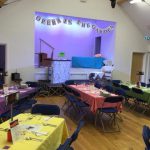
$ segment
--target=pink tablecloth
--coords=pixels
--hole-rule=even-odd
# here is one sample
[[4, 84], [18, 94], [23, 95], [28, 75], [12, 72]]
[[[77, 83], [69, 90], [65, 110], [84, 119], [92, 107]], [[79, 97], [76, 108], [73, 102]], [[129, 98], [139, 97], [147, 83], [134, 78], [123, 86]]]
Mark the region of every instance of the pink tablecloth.
[[[33, 88], [29, 87], [24, 89], [20, 89], [18, 90], [19, 92], [19, 99], [22, 99], [29, 96], [31, 94], [35, 92], [36, 92], [36, 88]], [[5, 96], [4, 94], [0, 94], [0, 114], [1, 114], [5, 112], [10, 108], [6, 107]], [[11, 90], [10, 91], [11, 93]]]
[[[82, 102], [83, 101], [84, 101], [90, 105], [90, 110], [94, 113], [96, 112], [98, 108], [100, 108], [105, 107], [103, 108], [110, 107], [115, 107], [115, 106], [119, 109], [123, 108], [122, 107], [121, 103], [105, 103], [104, 102], [105, 98], [105, 97], [100, 95], [100, 89], [96, 89], [95, 87], [91, 87], [83, 85], [68, 85], [72, 88], [78, 91], [81, 95]], [[111, 94], [111, 96], [116, 96], [115, 94]], [[104, 105], [102, 104], [104, 103]]]

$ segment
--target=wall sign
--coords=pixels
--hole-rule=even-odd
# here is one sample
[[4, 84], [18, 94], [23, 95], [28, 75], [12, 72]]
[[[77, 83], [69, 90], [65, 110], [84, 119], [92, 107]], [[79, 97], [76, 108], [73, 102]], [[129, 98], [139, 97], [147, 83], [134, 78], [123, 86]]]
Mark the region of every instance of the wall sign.
[[35, 20], [36, 18], [36, 22], [37, 21], [44, 25], [51, 26], [55, 26], [59, 24], [73, 25], [73, 23], [75, 23], [81, 27], [84, 28], [91, 28], [97, 32], [98, 34], [102, 34], [110, 32], [115, 29], [114, 28], [112, 25], [107, 26], [109, 27], [103, 28], [99, 28], [97, 25], [89, 23], [90, 22], [84, 22], [80, 20], [74, 20], [66, 18], [62, 18], [48, 19], [40, 16], [36, 16]]
[[150, 40], [150, 36], [145, 36], [144, 39], [146, 40]]

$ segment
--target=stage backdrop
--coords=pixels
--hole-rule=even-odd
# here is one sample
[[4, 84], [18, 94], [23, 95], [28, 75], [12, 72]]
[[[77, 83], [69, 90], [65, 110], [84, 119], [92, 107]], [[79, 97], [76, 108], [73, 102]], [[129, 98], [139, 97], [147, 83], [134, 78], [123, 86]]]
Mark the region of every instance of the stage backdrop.
[[50, 58], [51, 56], [52, 50], [54, 47], [54, 53], [53, 58], [57, 60], [59, 56], [58, 56], [60, 52], [64, 52], [65, 54], [65, 58], [67, 59], [71, 59], [73, 55], [74, 56], [94, 56], [95, 52], [95, 43], [96, 37], [100, 37], [101, 41], [100, 46], [100, 52], [102, 56], [113, 61], [115, 44], [115, 31], [116, 23], [111, 21], [96, 20], [92, 19], [82, 18], [67, 16], [52, 14], [40, 12], [36, 12], [35, 15], [35, 66], [38, 66], [38, 53], [42, 52], [47, 53]]

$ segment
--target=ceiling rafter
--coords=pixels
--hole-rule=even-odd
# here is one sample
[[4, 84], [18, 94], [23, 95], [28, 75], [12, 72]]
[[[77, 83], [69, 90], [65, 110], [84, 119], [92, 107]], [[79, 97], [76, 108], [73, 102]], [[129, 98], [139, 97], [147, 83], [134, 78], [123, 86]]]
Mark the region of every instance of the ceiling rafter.
[[0, 7], [2, 7], [5, 3], [7, 0], [0, 0]]
[[117, 0], [117, 4], [120, 5], [129, 0]]

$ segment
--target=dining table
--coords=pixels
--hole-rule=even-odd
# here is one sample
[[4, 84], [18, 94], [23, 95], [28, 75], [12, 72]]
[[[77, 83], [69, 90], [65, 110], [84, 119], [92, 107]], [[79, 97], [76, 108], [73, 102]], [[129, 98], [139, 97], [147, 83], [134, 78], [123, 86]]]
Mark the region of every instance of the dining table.
[[[126, 82], [128, 83], [121, 83], [121, 85], [125, 85], [125, 86], [129, 87], [130, 90], [129, 91], [125, 91], [126, 94], [131, 97], [135, 98], [139, 98], [148, 103], [150, 103], [150, 88], [148, 87], [142, 87], [144, 86], [137, 87], [137, 85], [135, 84], [130, 83]], [[132, 88], [137, 88], [142, 90], [143, 92], [143, 94], [138, 94], [132, 91]], [[122, 89], [121, 86], [117, 87], [116, 87], [112, 85], [114, 90], [114, 91], [118, 89]]]
[[81, 84], [79, 85], [69, 85], [69, 87], [73, 89], [78, 91], [79, 92], [81, 96], [81, 100], [86, 103], [89, 104], [89, 105], [91, 112], [96, 113], [97, 109], [100, 108], [116, 107], [119, 109], [117, 110], [122, 110], [122, 103], [118, 102], [120, 103], [106, 103], [106, 102], [104, 103], [106, 97], [111, 96], [118, 96], [118, 95], [111, 93], [108, 92], [102, 89], [95, 88], [94, 85], [89, 85]]
[[[28, 87], [26, 88], [20, 89], [22, 88], [18, 89], [9, 88], [9, 90], [7, 94], [17, 92], [19, 93], [18, 101], [19, 100], [29, 97], [32, 93], [33, 95], [37, 90], [38, 89], [32, 87]], [[0, 114], [1, 114], [7, 111], [8, 109], [9, 111], [9, 106], [6, 106], [6, 102], [5, 98], [6, 94], [3, 93], [3, 90], [0, 90]]]
[[4, 149], [15, 150], [56, 150], [59, 146], [61, 144], [65, 142], [69, 135], [68, 133], [68, 129], [66, 124], [65, 119], [58, 116], [48, 116], [44, 115], [27, 113], [22, 113], [24, 114], [19, 114], [18, 116], [14, 117], [14, 120], [18, 120], [18, 125], [15, 126], [11, 128], [11, 131], [12, 141], [8, 141], [8, 132], [10, 128], [10, 120], [7, 121], [1, 124], [0, 125], [0, 150]]

